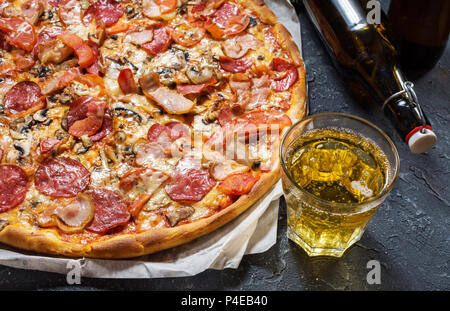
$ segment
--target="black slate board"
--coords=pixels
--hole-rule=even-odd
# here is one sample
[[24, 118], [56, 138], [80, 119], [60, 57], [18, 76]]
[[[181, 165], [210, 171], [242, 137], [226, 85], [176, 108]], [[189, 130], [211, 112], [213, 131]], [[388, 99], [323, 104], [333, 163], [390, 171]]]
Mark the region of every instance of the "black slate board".
[[[316, 258], [311, 259], [298, 247], [286, 238], [286, 217], [284, 199], [280, 203], [277, 244], [265, 253], [245, 256], [237, 270], [229, 269], [222, 271], [206, 271], [193, 277], [143, 280], [123, 279], [114, 280], [81, 278], [81, 285], [68, 285], [65, 275], [35, 271], [16, 269], [0, 266], [0, 290], [213, 290], [248, 291], [285, 290], [450, 290], [450, 193], [448, 186], [450, 171], [450, 136], [448, 132], [450, 117], [449, 107], [450, 91], [450, 45], [446, 50], [441, 60], [433, 70], [415, 83], [415, 89], [438, 137], [438, 144], [428, 154], [412, 155], [390, 123], [375, 109], [369, 111], [359, 106], [346, 91], [303, 9], [298, 9], [302, 27], [303, 53], [307, 70], [311, 114], [332, 111], [354, 114], [367, 119], [379, 126], [392, 138], [398, 149], [401, 160], [400, 178], [387, 199], [369, 225], [362, 239], [348, 251], [342, 259]], [[381, 284], [368, 285], [367, 276], [369, 270], [366, 264], [371, 260], [377, 260], [381, 265]], [[388, 1], [382, 1], [384, 8]]]

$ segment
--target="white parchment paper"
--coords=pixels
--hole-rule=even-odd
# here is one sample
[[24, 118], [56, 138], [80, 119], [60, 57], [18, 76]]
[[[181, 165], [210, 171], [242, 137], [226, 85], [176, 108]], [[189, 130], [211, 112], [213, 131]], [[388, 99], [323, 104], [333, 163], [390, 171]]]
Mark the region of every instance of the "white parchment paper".
[[[208, 269], [214, 269], [237, 268], [244, 254], [252, 254], [265, 252], [276, 243], [279, 198], [282, 194], [281, 182], [278, 182], [270, 191], [236, 219], [211, 233], [186, 244], [158, 253], [132, 259], [118, 260], [90, 259], [86, 258], [78, 259], [38, 255], [34, 253], [17, 250], [4, 245], [0, 245], [0, 264], [16, 268], [29, 269], [66, 274], [75, 266], [80, 267], [81, 277], [108, 278], [154, 278], [192, 276]], [[287, 0], [265, 0], [268, 5], [278, 17], [280, 21], [289, 31], [301, 50], [301, 37], [300, 24], [294, 8]]]

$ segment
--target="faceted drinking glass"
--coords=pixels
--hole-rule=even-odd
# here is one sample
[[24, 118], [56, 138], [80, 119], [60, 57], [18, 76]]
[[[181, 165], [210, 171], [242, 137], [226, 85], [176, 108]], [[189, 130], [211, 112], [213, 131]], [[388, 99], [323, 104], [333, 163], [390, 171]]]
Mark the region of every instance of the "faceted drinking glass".
[[[309, 256], [319, 256], [324, 255], [328, 256], [341, 257], [346, 250], [361, 238], [368, 223], [385, 199], [393, 187], [398, 177], [399, 167], [399, 157], [395, 146], [391, 140], [381, 129], [369, 122], [356, 116], [339, 113], [322, 113], [309, 116], [293, 125], [284, 135], [281, 146], [282, 183], [286, 202], [288, 227], [287, 236], [306, 251]], [[304, 137], [322, 139], [320, 135], [329, 130], [341, 133], [352, 133], [374, 146], [382, 153], [385, 160], [384, 180], [379, 192], [361, 202], [339, 203], [321, 198], [302, 188], [293, 176], [294, 171], [289, 171], [288, 161], [303, 142]], [[361, 156], [357, 154], [351, 157]]]

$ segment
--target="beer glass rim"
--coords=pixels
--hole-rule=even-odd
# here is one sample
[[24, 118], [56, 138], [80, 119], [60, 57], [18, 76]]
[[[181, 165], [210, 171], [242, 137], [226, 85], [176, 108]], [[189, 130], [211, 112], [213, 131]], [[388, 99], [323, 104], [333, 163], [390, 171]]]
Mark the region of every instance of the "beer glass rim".
[[[319, 113], [306, 116], [292, 125], [284, 134], [280, 146], [280, 160], [282, 169], [292, 184], [304, 195], [308, 198], [329, 206], [332, 206], [338, 208], [359, 207], [368, 205], [379, 200], [389, 193], [395, 185], [399, 175], [400, 167], [400, 160], [398, 152], [393, 142], [386, 133], [377, 126], [369, 121], [360, 117], [346, 113], [332, 112], [327, 112], [323, 113]], [[387, 184], [378, 195], [365, 201], [358, 203], [340, 203], [328, 201], [320, 198], [306, 191], [296, 183], [287, 169], [284, 158], [283, 146], [285, 145], [285, 141], [288, 136], [299, 124], [308, 120], [308, 119], [312, 119], [324, 116], [334, 116], [352, 119], [356, 120], [376, 130], [388, 143], [394, 155], [395, 163], [390, 163], [393, 174], [393, 178], [389, 179]]]

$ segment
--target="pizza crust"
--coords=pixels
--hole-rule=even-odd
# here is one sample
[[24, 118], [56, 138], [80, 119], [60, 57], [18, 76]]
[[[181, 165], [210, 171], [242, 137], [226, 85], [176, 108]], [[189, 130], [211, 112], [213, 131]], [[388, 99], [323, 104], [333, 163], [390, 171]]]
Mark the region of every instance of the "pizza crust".
[[[4, 226], [0, 231], [0, 242], [22, 249], [55, 255], [62, 255], [68, 257], [113, 258], [130, 258], [153, 253], [186, 243], [211, 232], [229, 222], [238, 216], [263, 196], [280, 178], [280, 164], [278, 155], [273, 171], [263, 174], [248, 194], [242, 196], [235, 202], [212, 216], [198, 220], [194, 222], [170, 228], [160, 228], [134, 235], [130, 234], [116, 236], [88, 244], [81, 244], [66, 242], [62, 240], [51, 230], [37, 228], [31, 229], [16, 224]], [[298, 80], [292, 87], [291, 105], [287, 113], [293, 123], [306, 115], [306, 93], [305, 70], [300, 51], [285, 27], [279, 23], [276, 16], [262, 0], [239, 0], [238, 2], [252, 10], [262, 21], [273, 26], [274, 33], [282, 47], [290, 53], [298, 70]]]

